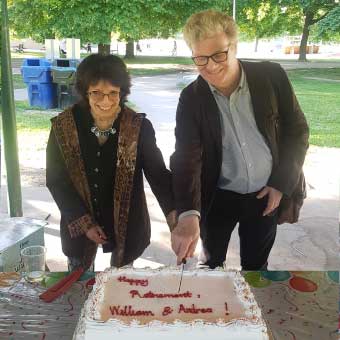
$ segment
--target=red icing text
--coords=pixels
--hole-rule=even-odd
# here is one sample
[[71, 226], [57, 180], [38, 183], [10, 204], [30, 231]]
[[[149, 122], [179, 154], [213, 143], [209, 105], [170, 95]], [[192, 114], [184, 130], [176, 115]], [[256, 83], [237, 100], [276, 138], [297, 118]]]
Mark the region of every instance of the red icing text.
[[225, 302], [225, 307], [226, 311], [225, 315], [229, 315], [228, 306], [227, 302]]
[[173, 311], [173, 309], [171, 307], [167, 306], [165, 307], [164, 308], [162, 314], [164, 316], [170, 315]]
[[192, 293], [188, 291], [187, 291], [183, 293], [155, 293], [151, 291], [148, 292], [143, 294], [144, 293], [141, 293], [137, 290], [131, 290], [130, 293], [132, 298], [136, 297], [143, 298], [190, 298], [192, 297]]
[[117, 306], [110, 306], [110, 311], [113, 316], [115, 315], [124, 316], [154, 316], [154, 314], [152, 311], [148, 310], [134, 310], [131, 305], [126, 305], [122, 307], [119, 305]]
[[191, 307], [186, 307], [182, 304], [180, 304], [179, 308], [178, 313], [187, 313], [191, 314], [208, 313], [213, 313], [213, 309], [211, 308], [197, 308], [194, 303], [193, 305], [192, 303]]
[[129, 285], [144, 286], [148, 286], [148, 280], [146, 279], [142, 280], [138, 279], [131, 279], [124, 276], [119, 276], [117, 280], [120, 282], [125, 282], [131, 284]]

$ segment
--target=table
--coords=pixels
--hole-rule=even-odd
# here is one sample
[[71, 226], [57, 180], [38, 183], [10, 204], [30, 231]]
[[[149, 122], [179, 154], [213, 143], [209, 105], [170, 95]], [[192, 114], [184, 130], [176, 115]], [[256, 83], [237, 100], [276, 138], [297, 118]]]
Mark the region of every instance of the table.
[[[265, 271], [263, 272], [246, 272], [242, 273], [250, 285], [275, 340], [287, 339], [294, 340], [316, 339], [317, 340], [338, 339], [337, 329], [339, 317], [339, 272], [307, 272]], [[65, 275], [67, 273], [52, 273], [48, 273], [42, 285], [28, 283], [16, 273], [0, 273], [0, 339], [42, 339], [58, 339], [71, 339], [78, 320], [81, 308], [91, 289], [94, 281], [94, 273], [85, 273], [78, 282], [74, 283], [70, 290], [52, 303], [47, 304], [38, 299], [38, 295]]]
[[39, 299], [39, 294], [46, 290], [46, 287], [51, 286], [68, 273], [58, 273], [48, 272], [43, 285], [28, 283], [16, 273], [0, 273], [0, 339], [23, 339], [27, 340], [34, 339], [64, 339], [71, 340], [79, 317], [82, 306], [91, 288], [88, 283], [94, 278], [94, 273], [87, 273], [81, 277], [81, 281], [74, 283], [69, 291], [64, 295], [60, 297], [52, 303], [46, 303]]
[[21, 271], [23, 267], [23, 263], [20, 254], [21, 250], [26, 247], [36, 245], [44, 246], [44, 227], [48, 222], [29, 218], [18, 217], [10, 218], [0, 213], [0, 227], [1, 231], [0, 246], [0, 271], [8, 272], [11, 271]]
[[338, 333], [339, 307], [339, 272], [332, 271], [324, 272], [299, 272], [277, 271], [266, 271], [262, 272], [252, 272], [244, 273], [244, 277], [251, 287], [257, 301], [261, 309], [263, 316], [272, 332], [275, 339], [303, 340], [308, 339], [322, 340], [331, 339], [339, 339]]

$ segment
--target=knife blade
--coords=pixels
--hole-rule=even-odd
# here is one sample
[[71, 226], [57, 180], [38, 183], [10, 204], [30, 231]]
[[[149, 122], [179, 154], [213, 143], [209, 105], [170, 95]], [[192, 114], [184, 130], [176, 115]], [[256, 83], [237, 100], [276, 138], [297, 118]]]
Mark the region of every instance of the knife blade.
[[184, 267], [185, 263], [186, 265], [186, 260], [184, 257], [182, 260], [181, 267], [182, 265], [181, 271], [181, 275], [179, 285], [177, 294], [178, 292], [179, 294], [181, 286], [182, 282]]

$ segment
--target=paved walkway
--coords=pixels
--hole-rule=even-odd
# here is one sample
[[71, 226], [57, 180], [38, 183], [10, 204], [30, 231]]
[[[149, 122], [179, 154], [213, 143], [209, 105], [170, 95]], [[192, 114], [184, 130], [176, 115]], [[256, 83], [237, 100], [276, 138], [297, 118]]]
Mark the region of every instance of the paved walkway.
[[[300, 221], [296, 224], [279, 226], [276, 241], [270, 259], [269, 268], [275, 270], [338, 270], [338, 241], [339, 191], [338, 170], [340, 166], [340, 149], [311, 147], [307, 156], [304, 169], [309, 187], [308, 195], [301, 213]], [[174, 148], [174, 141], [175, 111], [181, 84], [186, 83], [187, 73], [174, 75], [133, 78], [133, 84], [132, 93], [129, 99], [137, 106], [139, 111], [147, 113], [149, 119], [153, 122], [156, 132], [157, 141], [167, 163]], [[59, 231], [59, 212], [46, 188], [42, 187], [22, 187], [25, 216], [43, 219], [50, 213], [49, 225], [46, 229], [46, 242], [48, 249], [48, 261], [53, 270], [64, 270], [66, 263], [60, 248]], [[147, 186], [147, 197], [152, 223], [152, 243], [146, 250], [140, 259], [136, 261], [136, 266], [147, 266], [156, 267], [160, 265], [170, 265], [175, 263], [175, 258], [170, 248], [169, 233], [160, 209], [151, 191]], [[239, 245], [236, 229], [233, 235], [227, 257], [228, 266], [232, 268], [239, 268]], [[99, 251], [96, 262], [96, 267], [99, 271], [109, 265], [109, 257]], [[15, 90], [15, 99], [24, 98], [25, 91]], [[2, 203], [4, 198], [5, 188], [2, 188]], [[195, 259], [190, 264], [195, 265]]]

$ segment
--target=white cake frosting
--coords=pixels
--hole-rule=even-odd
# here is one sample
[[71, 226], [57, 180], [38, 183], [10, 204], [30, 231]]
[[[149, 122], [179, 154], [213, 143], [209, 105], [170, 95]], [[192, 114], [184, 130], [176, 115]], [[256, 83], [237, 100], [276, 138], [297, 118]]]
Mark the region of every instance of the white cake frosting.
[[190, 334], [195, 340], [224, 339], [260, 340], [269, 339], [267, 329], [260, 310], [248, 285], [239, 272], [231, 271], [202, 269], [189, 271], [184, 271], [180, 292], [178, 290], [181, 273], [178, 268], [144, 269], [127, 268], [110, 268], [96, 275], [96, 283], [85, 304], [73, 338], [79, 340], [117, 339], [122, 340], [142, 338], [147, 340], [172, 339], [181, 340]]

